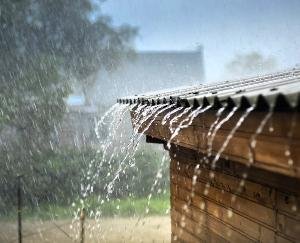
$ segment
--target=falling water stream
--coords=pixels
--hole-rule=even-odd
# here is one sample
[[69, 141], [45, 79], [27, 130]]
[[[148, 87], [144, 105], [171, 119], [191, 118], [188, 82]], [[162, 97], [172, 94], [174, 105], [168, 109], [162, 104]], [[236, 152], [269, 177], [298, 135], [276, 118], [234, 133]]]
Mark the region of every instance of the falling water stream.
[[[173, 140], [179, 133], [182, 129], [187, 128], [192, 124], [194, 119], [200, 114], [206, 111], [212, 107], [211, 105], [204, 108], [200, 107], [199, 107], [193, 111], [184, 119], [183, 119], [172, 133], [170, 138], [167, 143], [167, 146], [170, 150], [171, 146], [171, 143]], [[179, 114], [181, 117], [185, 111]], [[175, 117], [177, 121], [177, 119], [179, 118]], [[172, 118], [171, 122], [173, 120]], [[189, 109], [188, 111], [190, 111]], [[171, 127], [171, 124], [170, 125]]]
[[[249, 107], [245, 112], [239, 119], [233, 128], [229, 133], [223, 143], [221, 147], [214, 158], [211, 164], [211, 168], [214, 169], [217, 162], [229, 143], [231, 139], [247, 117], [254, 109], [254, 107]], [[217, 114], [217, 118], [212, 124], [208, 132], [209, 134], [215, 125], [215, 130], [214, 130], [210, 144], [209, 143], [210, 149], [210, 154], [212, 150], [212, 145], [213, 139], [216, 135], [217, 132], [225, 122], [226, 122], [233, 116], [237, 109], [237, 107], [234, 107], [231, 112], [229, 112], [227, 116], [218, 123], [219, 120], [222, 113], [225, 109], [226, 108], [222, 108], [218, 110]], [[199, 164], [195, 166], [194, 171], [192, 178], [192, 185], [190, 194], [188, 202], [186, 203], [184, 207], [188, 208], [192, 202], [195, 192], [194, 194], [196, 184], [198, 177], [201, 173], [200, 165]], [[209, 182], [205, 185], [205, 189], [203, 190], [203, 194], [206, 195], [210, 192], [209, 191], [210, 183]], [[181, 221], [182, 222], [181, 226], [184, 227], [185, 225], [184, 220], [186, 219], [182, 216]], [[210, 179], [214, 179], [215, 173], [211, 172], [210, 175]], [[205, 204], [203, 201], [200, 206], [202, 210], [205, 208]], [[232, 213], [230, 209], [228, 212], [229, 217]]]
[[[162, 126], [168, 124], [171, 135], [167, 143], [167, 147], [170, 148], [173, 141], [178, 135], [180, 131], [191, 126], [196, 117], [212, 108], [212, 106], [200, 107], [193, 110], [192, 107], [185, 108], [181, 107], [175, 108], [175, 105], [160, 104], [162, 105], [113, 105], [99, 120], [96, 125], [95, 132], [99, 141], [99, 152], [101, 155], [99, 160], [93, 159], [89, 165], [85, 175], [86, 179], [81, 188], [82, 194], [81, 207], [84, 207], [84, 200], [93, 193], [93, 189], [97, 182], [97, 178], [100, 174], [103, 164], [106, 163], [111, 166], [115, 158], [119, 159], [116, 170], [110, 171], [108, 176], [112, 175], [112, 179], [103, 187], [107, 190], [105, 198], [98, 197], [98, 201], [103, 203], [103, 200], [109, 201], [111, 196], [115, 189], [115, 184], [120, 178], [120, 174], [126, 174], [127, 169], [135, 166], [135, 161], [134, 156], [138, 149], [140, 142], [144, 135], [157, 119], [159, 115], [164, 114], [161, 121]], [[232, 118], [236, 113], [239, 107], [234, 107], [222, 118], [224, 112], [227, 107], [222, 107], [216, 113], [216, 118], [211, 124], [207, 133], [207, 157], [204, 155], [202, 162], [210, 158], [212, 155], [214, 140], [222, 126]], [[237, 131], [254, 109], [255, 107], [251, 106], [240, 116], [234, 127], [230, 130], [219, 149], [211, 159], [210, 164], [212, 171], [209, 176], [212, 180], [215, 176], [214, 170], [218, 161]], [[264, 128], [273, 115], [273, 109], [271, 109], [261, 121], [254, 134], [250, 137], [249, 148], [248, 170], [255, 160], [255, 155], [254, 151], [257, 143], [257, 136], [262, 133]], [[128, 111], [132, 112], [132, 121], [133, 131], [129, 140], [125, 143], [121, 143], [121, 147], [114, 146], [114, 141], [123, 134], [118, 131]], [[147, 198], [147, 202], [144, 216], [139, 216], [138, 223], [141, 218], [148, 214], [153, 193], [159, 181], [162, 177], [162, 168], [168, 160], [164, 156], [157, 170]], [[201, 173], [200, 163], [195, 165], [192, 177], [192, 185], [189, 199], [183, 209], [188, 209], [192, 202], [195, 192], [196, 183]], [[244, 175], [230, 200], [235, 201], [236, 195], [240, 193], [245, 183], [247, 176], [247, 170]], [[291, 140], [296, 121], [296, 114], [292, 119], [290, 131], [288, 135], [289, 144]], [[293, 165], [291, 157], [289, 145], [288, 143], [285, 150], [285, 156], [288, 157], [288, 164]], [[101, 132], [106, 125], [108, 134], [106, 139], [101, 138]], [[203, 191], [204, 196], [209, 193], [210, 183], [207, 183]], [[95, 217], [96, 221], [101, 219], [101, 212], [91, 212]], [[185, 218], [183, 215], [181, 221], [181, 226], [185, 228]], [[232, 217], [233, 212], [229, 208], [227, 217]], [[202, 210], [206, 207], [204, 202], [199, 206]], [[106, 121], [111, 117], [111, 121]]]
[[[227, 136], [221, 147], [215, 156], [213, 160], [211, 165], [213, 169], [215, 168], [216, 164], [216, 163], [219, 159], [221, 155], [224, 151], [232, 138], [233, 137], [235, 133], [239, 128], [250, 113], [254, 110], [254, 106], [250, 107], [245, 111], [245, 112], [239, 119], [238, 121], [230, 132]], [[233, 109], [233, 114], [236, 110], [237, 109]], [[230, 118], [232, 116], [231, 114]]]
[[[117, 130], [121, 124], [123, 119], [122, 119], [125, 115], [128, 109], [128, 105], [117, 105], [119, 106], [114, 106], [106, 112], [99, 122], [97, 124], [95, 130], [97, 137], [99, 141], [102, 154], [102, 157], [100, 161], [92, 160], [89, 165], [86, 175], [87, 182], [85, 186], [83, 184], [81, 189], [83, 198], [87, 197], [89, 193], [93, 193], [93, 187], [96, 181], [96, 178], [99, 173], [104, 162], [107, 154], [107, 152], [110, 147], [115, 139]], [[110, 116], [112, 117], [112, 121], [108, 127], [108, 135], [106, 139], [101, 139], [99, 132], [105, 123], [105, 119]], [[96, 167], [96, 174], [94, 169]], [[96, 166], [94, 163], [98, 163]], [[100, 150], [97, 151], [100, 152]]]
[[143, 120], [142, 118], [142, 122], [140, 122], [138, 126], [135, 130], [136, 133], [138, 133], [141, 127], [148, 119], [152, 118], [148, 124], [145, 127], [137, 138], [136, 137], [135, 144], [133, 141], [131, 144], [131, 148], [130, 150], [128, 149], [124, 158], [119, 164], [119, 167], [112, 181], [108, 184], [107, 197], [108, 199], [113, 190], [115, 182], [119, 177], [121, 171], [125, 171], [128, 165], [123, 168], [122, 167], [127, 159], [129, 158], [129, 162], [130, 161], [136, 152], [138, 148], [139, 143], [141, 139], [145, 133], [150, 127], [157, 117], [160, 114], [170, 108], [169, 106], [164, 104], [165, 105], [160, 105], [152, 107], [152, 111], [147, 114]]
[[208, 157], [212, 156], [211, 155], [213, 143], [215, 137], [217, 133], [224, 123], [226, 123], [235, 113], [238, 108], [239, 107], [233, 107], [233, 109], [218, 123], [216, 125], [213, 130], [212, 134], [209, 141], [208, 148]]
[[186, 108], [181, 112], [177, 115], [172, 118], [169, 123], [169, 129], [172, 135], [174, 133], [175, 129], [173, 128], [173, 124], [177, 122], [179, 118], [180, 118], [189, 112], [192, 108], [193, 107], [190, 107]]
[[181, 107], [179, 107], [177, 108], [173, 110], [172, 110], [163, 117], [162, 121], [162, 125], [165, 125], [171, 116], [175, 113], [185, 108]]
[[292, 117], [289, 131], [287, 135], [288, 135], [288, 142], [285, 148], [285, 156], [287, 157], [288, 161], [287, 161], [289, 166], [292, 166], [294, 163], [293, 159], [291, 155], [291, 149], [290, 149], [296, 125], [297, 117], [297, 112], [294, 112], [293, 116]]
[[249, 146], [249, 155], [248, 166], [251, 166], [255, 161], [255, 153], [254, 151], [256, 146], [257, 140], [257, 136], [260, 135], [264, 128], [267, 123], [272, 116], [273, 114], [273, 108], [269, 110], [269, 111], [266, 115], [261, 121], [254, 134], [251, 136]]
[[211, 153], [213, 139], [212, 138], [212, 134], [213, 130], [218, 123], [222, 114], [224, 111], [226, 107], [222, 107], [217, 111], [216, 115], [217, 117], [215, 121], [211, 124], [207, 134], [207, 156], [209, 157]]

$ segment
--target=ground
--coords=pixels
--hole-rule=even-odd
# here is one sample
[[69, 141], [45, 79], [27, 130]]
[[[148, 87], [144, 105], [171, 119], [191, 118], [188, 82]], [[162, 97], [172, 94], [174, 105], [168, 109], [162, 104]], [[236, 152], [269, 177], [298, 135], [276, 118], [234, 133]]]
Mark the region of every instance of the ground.
[[[170, 242], [170, 216], [150, 216], [152, 217], [140, 218], [109, 218], [101, 219], [98, 223], [94, 220], [87, 220], [86, 223], [85, 242], [108, 242], [112, 243], [127, 242]], [[79, 221], [73, 222], [71, 220], [58, 220], [54, 221], [49, 221], [33, 222], [27, 221], [23, 222], [23, 243], [33, 243], [37, 242], [41, 243], [48, 242], [79, 242], [78, 233], [79, 235]], [[17, 224], [12, 222], [0, 222], [0, 242], [17, 242]]]

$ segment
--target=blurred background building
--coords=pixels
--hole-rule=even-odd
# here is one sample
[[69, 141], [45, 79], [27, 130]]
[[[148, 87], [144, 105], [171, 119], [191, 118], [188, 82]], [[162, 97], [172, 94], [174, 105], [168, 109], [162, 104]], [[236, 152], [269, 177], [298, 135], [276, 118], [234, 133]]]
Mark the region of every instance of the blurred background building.
[[112, 72], [100, 71], [94, 88], [90, 88], [89, 97], [78, 95], [70, 96], [67, 102], [68, 108], [63, 120], [58, 127], [59, 131], [56, 136], [59, 147], [79, 147], [79, 148], [96, 145], [96, 137], [94, 133], [96, 117], [102, 114], [108, 107], [116, 102], [117, 97], [147, 92], [156, 90], [169, 89], [180, 86], [187, 86], [196, 85], [204, 82], [205, 76], [203, 54], [203, 49], [200, 45], [196, 50], [190, 51], [145, 51], [135, 53], [133, 57], [123, 62], [118, 69]]

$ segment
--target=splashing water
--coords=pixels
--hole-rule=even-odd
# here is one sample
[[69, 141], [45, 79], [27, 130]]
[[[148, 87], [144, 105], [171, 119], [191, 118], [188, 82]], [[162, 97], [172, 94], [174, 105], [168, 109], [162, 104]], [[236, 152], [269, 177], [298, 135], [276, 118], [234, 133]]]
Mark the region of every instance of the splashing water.
[[234, 194], [231, 199], [232, 203], [233, 202], [236, 200], [236, 196], [235, 194], [239, 194], [242, 190], [245, 184], [245, 179], [246, 179], [248, 175], [248, 171], [255, 160], [254, 154], [254, 150], [256, 145], [256, 139], [258, 135], [262, 132], [265, 126], [273, 114], [273, 110], [272, 108], [261, 121], [254, 134], [251, 136], [249, 144], [249, 152], [248, 165], [247, 163], [248, 169], [242, 174], [243, 180], [242, 178], [237, 188], [236, 189]]
[[289, 166], [292, 166], [294, 163], [291, 153], [291, 148], [290, 150], [292, 140], [293, 138], [294, 131], [296, 126], [297, 118], [297, 112], [294, 112], [291, 122], [290, 127], [288, 134], [288, 142], [285, 148], [285, 153], [284, 151], [286, 158], [287, 156], [288, 161], [287, 162]]
[[[74, 212], [74, 217], [73, 222], [77, 222], [79, 213], [81, 208], [89, 207], [89, 200], [85, 201], [95, 192], [95, 185], [103, 187], [106, 191], [106, 194], [98, 196], [97, 200], [99, 205], [96, 210], [89, 210], [89, 216], [94, 218], [96, 225], [100, 226], [100, 220], [102, 220], [102, 204], [110, 201], [110, 196], [115, 189], [115, 183], [119, 178], [121, 172], [125, 175], [125, 170], [129, 167], [135, 166], [135, 153], [136, 153], [141, 139], [156, 119], [158, 115], [175, 106], [163, 104], [164, 105], [150, 106], [143, 105], [139, 106], [120, 105], [110, 108], [98, 122], [97, 122], [95, 130], [99, 143], [99, 147], [100, 159], [95, 159], [91, 160], [83, 177], [84, 179], [81, 185], [81, 198], [79, 206]], [[115, 146], [114, 141], [119, 139], [117, 138], [123, 135], [117, 130], [124, 121], [124, 117], [128, 110], [134, 112], [139, 111], [140, 113], [136, 116], [132, 113], [134, 128], [133, 133], [129, 141], [123, 144], [121, 148]], [[151, 199], [153, 193], [161, 177], [162, 173], [161, 168], [165, 161], [164, 158], [157, 172], [155, 179], [151, 188], [151, 192], [148, 196], [146, 210], [149, 211]], [[108, 176], [113, 178], [105, 184], [98, 184], [99, 178], [103, 176], [101, 171], [103, 167], [110, 168]], [[105, 139], [102, 138], [102, 130], [104, 127], [107, 131], [107, 135]], [[90, 227], [89, 230], [92, 231], [96, 226], [87, 224], [86, 227]], [[118, 203], [116, 206], [117, 210], [121, 209]], [[122, 159], [116, 164], [116, 158]], [[114, 165], [118, 165], [116, 169]]]
[[212, 138], [212, 132], [216, 125], [217, 125], [222, 114], [225, 109], [225, 107], [222, 107], [217, 111], [216, 115], [217, 117], [215, 121], [211, 124], [207, 134], [207, 156], [209, 157], [211, 155], [212, 145], [212, 141], [211, 136]]
[[180, 118], [184, 115], [188, 113], [188, 112], [193, 108], [190, 107], [186, 108], [180, 113], [171, 119], [169, 125], [169, 129], [171, 133], [174, 133], [175, 129], [173, 129], [173, 124], [177, 122], [179, 118]]
[[210, 143], [208, 146], [208, 152], [209, 150], [208, 157], [212, 156], [211, 155], [213, 142], [215, 137], [217, 133], [224, 123], [226, 123], [235, 113], [238, 108], [239, 107], [233, 107], [233, 109], [228, 113], [226, 117], [221, 120], [215, 127], [213, 131], [211, 136]]
[[162, 177], [162, 167], [164, 166], [165, 162], [168, 162], [167, 158], [165, 157], [167, 156], [163, 156], [163, 157], [160, 164], [157, 172], [155, 178], [154, 182], [151, 187], [150, 192], [147, 198], [147, 205], [145, 211], [146, 215], [147, 214], [149, 213], [149, 209], [152, 196], [153, 193], [155, 188], [159, 181]]
[[[172, 134], [167, 144], [167, 146], [170, 150], [172, 140], [177, 136], [182, 129], [187, 128], [190, 126], [195, 118], [196, 117], [200, 114], [206, 111], [212, 107], [213, 106], [208, 106], [204, 108], [199, 107], [193, 111], [184, 119], [183, 119]], [[187, 124], [184, 124], [185, 123]]]
[[[102, 165], [106, 157], [106, 153], [115, 139], [117, 131], [123, 120], [123, 118], [126, 113], [128, 109], [128, 105], [118, 105], [113, 107], [107, 111], [97, 124], [95, 129], [100, 145], [101, 150], [98, 150], [97, 153], [102, 152], [102, 158], [98, 164], [96, 165], [97, 161], [93, 159], [88, 166], [88, 170], [85, 177], [87, 180], [86, 185], [82, 184], [81, 189], [83, 198], [86, 198], [88, 194], [93, 192], [93, 187], [95, 183], [97, 175], [98, 175]], [[103, 140], [100, 135], [100, 130], [105, 123], [104, 121], [107, 117], [112, 116], [112, 121], [108, 127], [108, 134], [107, 138]], [[96, 166], [96, 173], [95, 174], [94, 170]]]
[[258, 127], [253, 135], [251, 136], [249, 146], [249, 155], [248, 166], [251, 166], [255, 161], [255, 155], [254, 151], [256, 146], [257, 140], [257, 136], [260, 135], [264, 128], [267, 123], [272, 116], [273, 114], [273, 108], [269, 110], [269, 111], [266, 115], [261, 121]]
[[137, 105], [137, 107], [138, 108], [134, 109], [133, 108], [129, 111], [133, 112], [134, 115], [132, 119], [132, 124], [136, 124], [139, 120], [143, 114], [141, 111], [145, 109], [148, 106], [146, 105]]
[[216, 164], [216, 163], [219, 159], [221, 155], [224, 151], [232, 138], [233, 137], [235, 133], [239, 128], [248, 116], [254, 109], [254, 106], [250, 107], [245, 111], [245, 112], [239, 119], [237, 123], [236, 123], [234, 127], [230, 132], [223, 143], [221, 147], [214, 158], [212, 162], [212, 168], [215, 168]]
[[162, 121], [162, 125], [165, 125], [168, 120], [172, 115], [173, 114], [185, 108], [183, 107], [179, 107], [177, 108], [173, 110], [172, 110], [163, 117]]
[[105, 123], [106, 122], [104, 122], [106, 118], [110, 116], [111, 114], [115, 114], [118, 108], [119, 110], [120, 106], [119, 104], [114, 104], [109, 110], [105, 112], [105, 113], [97, 123], [95, 127], [95, 132], [98, 139], [100, 139], [99, 131], [101, 127], [102, 128]]
[[137, 134], [147, 120], [149, 119], [158, 111], [162, 108], [168, 106], [165, 104], [161, 105], [149, 106], [142, 112], [142, 115], [137, 122], [137, 123], [134, 124], [134, 133]]
[[[124, 168], [122, 168], [126, 160], [127, 159], [131, 160], [138, 148], [139, 143], [141, 139], [145, 133], [149, 128], [153, 122], [154, 122], [158, 115], [170, 108], [170, 106], [163, 104], [165, 105], [159, 105], [152, 110], [146, 117], [143, 122], [139, 124], [139, 127], [141, 127], [145, 121], [152, 117], [152, 118], [145, 128], [142, 131], [136, 140], [136, 142], [131, 144], [131, 148], [130, 150], [128, 149], [126, 154], [123, 160], [120, 162], [119, 167], [112, 181], [108, 184], [107, 189], [107, 199], [109, 196], [113, 191], [114, 186], [115, 182], [119, 177], [120, 173], [125, 170], [128, 166], [127, 164]], [[139, 128], [137, 128], [136, 131], [139, 131]]]
[[[94, 191], [94, 187], [98, 181], [101, 169], [106, 157], [107, 153], [113, 142], [117, 136], [116, 134], [121, 123], [122, 125], [123, 118], [128, 110], [128, 105], [121, 104], [123, 105], [115, 105], [108, 110], [101, 118], [96, 124], [95, 131], [97, 137], [99, 142], [100, 149], [98, 149], [96, 154], [102, 153], [102, 157], [99, 161], [95, 158], [91, 160], [87, 166], [86, 171], [84, 169], [81, 184], [81, 198], [78, 206], [74, 212], [74, 216], [72, 222], [74, 225], [79, 219], [79, 214], [82, 208], [88, 207], [86, 200]], [[89, 215], [94, 217], [97, 224], [100, 219], [101, 215], [101, 211], [96, 211], [90, 210]], [[103, 129], [106, 124], [107, 126], [107, 133], [106, 137], [101, 137], [100, 131]], [[77, 207], [75, 203], [72, 203], [73, 207]], [[91, 227], [88, 223], [85, 227]], [[112, 161], [108, 160], [108, 164]], [[111, 118], [110, 122], [107, 121]], [[76, 234], [76, 237], [80, 236]], [[74, 227], [75, 233], [76, 231]]]

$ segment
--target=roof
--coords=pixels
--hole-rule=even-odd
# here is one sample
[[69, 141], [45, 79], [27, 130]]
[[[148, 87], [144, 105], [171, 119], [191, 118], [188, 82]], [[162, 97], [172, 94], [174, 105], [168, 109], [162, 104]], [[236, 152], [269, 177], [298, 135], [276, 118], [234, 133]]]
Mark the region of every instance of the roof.
[[299, 108], [300, 80], [300, 67], [289, 70], [250, 78], [204, 84], [195, 86], [178, 88], [171, 90], [163, 90], [155, 92], [121, 98], [117, 100], [117, 102], [127, 104], [147, 104], [151, 105], [162, 104], [176, 104], [179, 106], [196, 106], [194, 107], [210, 105], [218, 107], [225, 106], [237, 106], [242, 108], [246, 108], [250, 106], [255, 106], [264, 109], [268, 109], [272, 107], [279, 109], [294, 109]]

